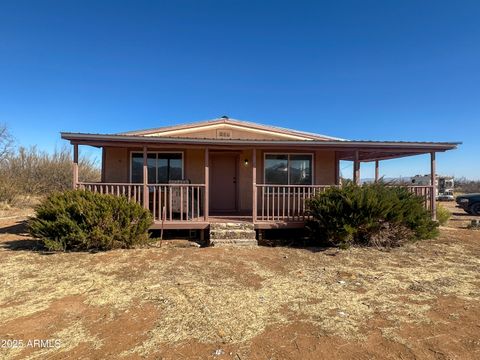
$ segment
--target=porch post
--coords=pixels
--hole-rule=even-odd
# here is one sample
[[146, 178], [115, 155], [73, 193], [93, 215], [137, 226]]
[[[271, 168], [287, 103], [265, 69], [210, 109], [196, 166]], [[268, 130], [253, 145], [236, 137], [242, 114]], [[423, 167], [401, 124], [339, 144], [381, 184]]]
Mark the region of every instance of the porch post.
[[143, 206], [146, 210], [147, 209], [149, 208], [149, 204], [148, 183], [148, 169], [147, 158], [148, 154], [146, 145], [143, 148]]
[[435, 151], [430, 153], [431, 157], [431, 186], [432, 184], [431, 191], [431, 196], [430, 198], [431, 204], [432, 219], [436, 221], [436, 194], [437, 190], [436, 179], [436, 155]]
[[338, 152], [335, 152], [335, 185], [340, 185], [340, 166]]
[[79, 175], [78, 158], [79, 158], [78, 148], [78, 144], [73, 144], [73, 189], [77, 189], [78, 185]]
[[204, 162], [205, 166], [205, 171], [204, 175], [205, 177], [204, 181], [205, 185], [204, 200], [204, 217], [205, 221], [208, 221], [209, 213], [209, 148], [205, 148], [205, 158]]
[[375, 163], [375, 183], [378, 183], [379, 179], [379, 160], [376, 160]]
[[356, 185], [360, 185], [360, 170], [359, 151], [355, 149], [354, 166], [353, 180]]
[[257, 212], [257, 195], [256, 178], [257, 174], [256, 161], [256, 148], [252, 148], [252, 182], [253, 186], [252, 195], [253, 196], [252, 201], [252, 219], [254, 223], [256, 222]]
[[106, 170], [105, 168], [106, 160], [106, 154], [105, 147], [102, 147], [102, 159], [101, 178], [101, 182], [106, 182], [106, 178], [105, 174]]

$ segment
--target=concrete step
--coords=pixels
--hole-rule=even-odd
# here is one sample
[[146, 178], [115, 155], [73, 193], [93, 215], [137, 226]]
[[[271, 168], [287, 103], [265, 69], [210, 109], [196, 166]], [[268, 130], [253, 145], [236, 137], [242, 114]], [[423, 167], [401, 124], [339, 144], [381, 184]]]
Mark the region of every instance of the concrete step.
[[235, 229], [250, 230], [254, 230], [254, 225], [251, 223], [238, 223], [228, 222], [226, 223], [214, 223], [210, 224], [210, 230], [228, 230]]
[[249, 230], [241, 229], [218, 229], [212, 230], [211, 228], [210, 233], [210, 239], [256, 239], [256, 234], [255, 230], [253, 230], [247, 229]]
[[214, 223], [210, 225], [210, 245], [215, 247], [226, 246], [257, 246], [256, 233], [254, 229], [254, 225], [252, 223], [234, 222], [229, 222], [225, 223]]
[[210, 242], [210, 246], [217, 247], [253, 247], [258, 246], [258, 243], [256, 239], [211, 239]]

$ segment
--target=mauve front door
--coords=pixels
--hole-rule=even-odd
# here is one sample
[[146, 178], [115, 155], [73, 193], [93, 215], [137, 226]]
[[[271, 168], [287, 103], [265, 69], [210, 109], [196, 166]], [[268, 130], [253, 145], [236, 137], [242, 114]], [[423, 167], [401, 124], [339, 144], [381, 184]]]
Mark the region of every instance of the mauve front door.
[[211, 153], [210, 162], [210, 184], [209, 188], [210, 198], [210, 211], [214, 213], [227, 212], [233, 212], [237, 210], [237, 171], [238, 155], [234, 153]]

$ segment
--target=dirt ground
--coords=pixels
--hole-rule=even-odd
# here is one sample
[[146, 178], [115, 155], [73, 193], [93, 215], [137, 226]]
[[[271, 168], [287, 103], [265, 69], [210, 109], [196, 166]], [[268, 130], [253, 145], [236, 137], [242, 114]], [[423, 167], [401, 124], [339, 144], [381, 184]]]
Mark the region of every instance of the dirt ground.
[[[94, 253], [49, 253], [25, 233], [24, 214], [1, 214], [0, 225], [0, 357], [11, 359], [102, 359], [106, 358], [145, 359], [460, 359], [480, 359], [480, 231], [465, 229], [471, 217], [448, 204], [454, 215], [438, 239], [421, 242], [390, 251], [356, 248], [347, 250], [286, 248], [224, 249], [191, 247], [185, 242], [170, 242], [162, 247]], [[45, 340], [41, 346], [28, 340]], [[24, 341], [14, 348], [11, 340]]]

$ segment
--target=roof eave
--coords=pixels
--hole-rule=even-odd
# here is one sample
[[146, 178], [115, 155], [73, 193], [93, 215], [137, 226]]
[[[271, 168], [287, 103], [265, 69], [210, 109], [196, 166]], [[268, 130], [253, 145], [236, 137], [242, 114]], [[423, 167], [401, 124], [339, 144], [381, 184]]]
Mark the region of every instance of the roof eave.
[[155, 144], [214, 145], [234, 145], [267, 146], [277, 145], [281, 146], [322, 147], [329, 147], [352, 148], [359, 147], [375, 149], [376, 148], [401, 148], [430, 149], [433, 151], [443, 151], [455, 149], [462, 142], [401, 142], [379, 141], [357, 141], [335, 140], [243, 140], [200, 139], [194, 138], [179, 138], [149, 137], [134, 135], [121, 135], [93, 134], [62, 132], [61, 135], [62, 139], [68, 140], [73, 143], [83, 143], [88, 145], [88, 142], [113, 142]]

